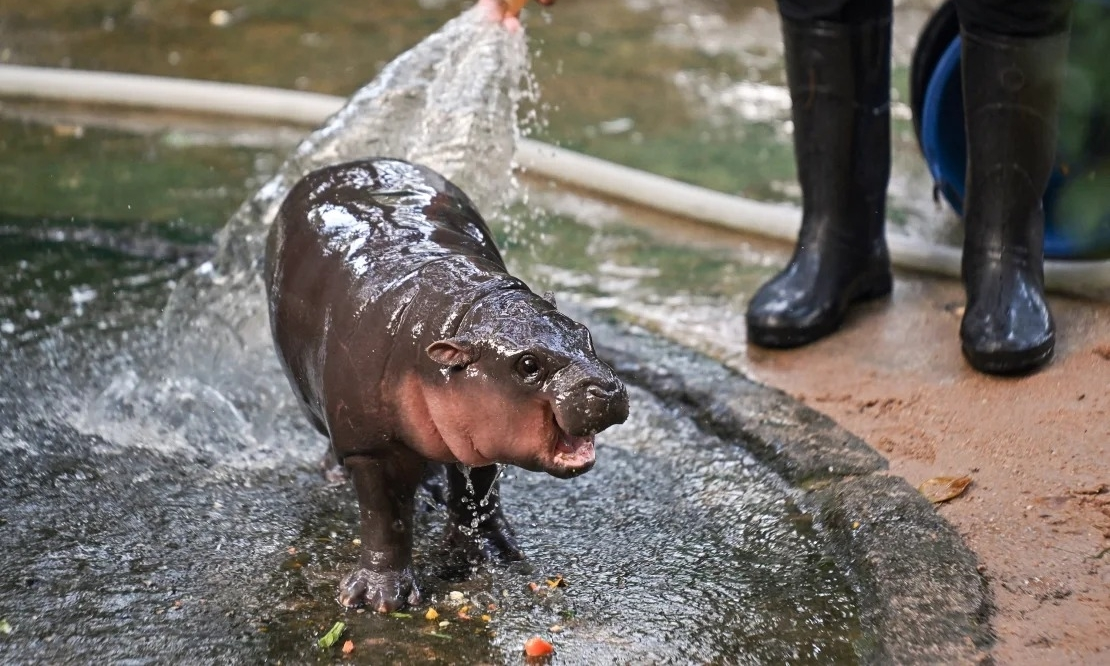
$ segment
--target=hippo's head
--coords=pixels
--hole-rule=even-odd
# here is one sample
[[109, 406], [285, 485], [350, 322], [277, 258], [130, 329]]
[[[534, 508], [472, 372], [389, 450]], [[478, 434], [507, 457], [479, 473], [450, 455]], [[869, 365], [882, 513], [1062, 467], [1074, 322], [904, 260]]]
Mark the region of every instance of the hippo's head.
[[594, 434], [626, 420], [629, 408], [626, 390], [611, 368], [597, 357], [587, 328], [558, 311], [551, 301], [527, 292], [527, 297], [487, 304], [453, 337], [428, 345], [426, 352], [446, 381], [437, 393], [439, 431], [457, 458], [465, 464], [480, 465], [503, 462], [565, 478], [586, 472], [595, 464]]

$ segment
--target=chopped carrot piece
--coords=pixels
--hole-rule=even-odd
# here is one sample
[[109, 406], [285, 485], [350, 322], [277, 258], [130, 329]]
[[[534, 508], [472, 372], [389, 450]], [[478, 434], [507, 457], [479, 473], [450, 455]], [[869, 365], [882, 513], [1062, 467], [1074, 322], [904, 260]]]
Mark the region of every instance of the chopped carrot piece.
[[552, 644], [543, 639], [538, 636], [535, 636], [525, 641], [524, 648], [525, 654], [529, 657], [543, 657], [554, 653], [554, 648]]

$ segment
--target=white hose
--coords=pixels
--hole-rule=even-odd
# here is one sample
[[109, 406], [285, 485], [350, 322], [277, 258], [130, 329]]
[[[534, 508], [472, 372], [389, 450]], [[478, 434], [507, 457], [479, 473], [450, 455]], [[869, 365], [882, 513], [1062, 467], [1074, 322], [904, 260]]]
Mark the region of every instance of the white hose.
[[[0, 65], [0, 97], [30, 98], [194, 112], [267, 119], [316, 126], [340, 109], [347, 100], [341, 97], [247, 85], [126, 74]], [[518, 145], [517, 162], [529, 173], [689, 219], [757, 235], [791, 241], [795, 240], [801, 212], [792, 206], [759, 202], [726, 194], [616, 164], [524, 138]], [[888, 241], [895, 266], [951, 277], [960, 276], [960, 249], [890, 234]], [[1045, 262], [1046, 284], [1052, 290], [1105, 297], [1110, 291], [1110, 261], [1049, 260]]]

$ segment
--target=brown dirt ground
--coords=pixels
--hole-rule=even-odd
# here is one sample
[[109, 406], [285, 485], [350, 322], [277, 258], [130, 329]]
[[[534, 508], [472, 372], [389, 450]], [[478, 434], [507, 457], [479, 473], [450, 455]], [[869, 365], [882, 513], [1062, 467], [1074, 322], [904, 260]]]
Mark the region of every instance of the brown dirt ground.
[[942, 515], [956, 526], [979, 557], [997, 605], [993, 623], [999, 639], [992, 655], [999, 664], [1110, 664], [1110, 305], [1056, 297], [1050, 299], [1058, 329], [1057, 354], [1050, 366], [1036, 374], [1014, 380], [978, 375], [963, 361], [958, 344], [959, 309], [965, 298], [959, 282], [900, 274], [891, 301], [859, 309], [839, 334], [803, 349], [780, 353], [749, 347], [744, 369], [758, 380], [783, 389], [838, 421], [888, 457], [891, 471], [917, 486], [931, 477], [970, 475], [974, 481], [963, 495], [938, 507]]

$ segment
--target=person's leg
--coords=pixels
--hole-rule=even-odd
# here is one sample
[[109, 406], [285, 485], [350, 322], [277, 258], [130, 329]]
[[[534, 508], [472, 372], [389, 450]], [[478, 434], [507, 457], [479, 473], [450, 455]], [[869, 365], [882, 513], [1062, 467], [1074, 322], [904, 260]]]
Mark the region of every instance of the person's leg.
[[793, 347], [810, 343], [838, 329], [851, 303], [888, 294], [892, 283], [889, 258], [884, 236], [885, 198], [890, 166], [890, 129], [889, 112], [891, 0], [885, 0], [780, 0], [788, 84], [791, 93], [797, 173], [803, 196], [803, 219], [795, 251], [787, 267], [758, 290], [749, 303], [746, 319], [749, 343], [770, 347]]
[[1041, 204], [1056, 154], [1057, 112], [1067, 52], [1070, 0], [957, 0], [962, 36], [962, 68], [968, 163], [964, 211], [965, 227], [962, 273], [968, 302], [959, 332], [963, 351], [971, 365], [982, 372], [1001, 374], [1021, 373], [1035, 369], [1051, 359], [1055, 340], [1054, 323], [1044, 296], [1043, 261], [1044, 214]]

